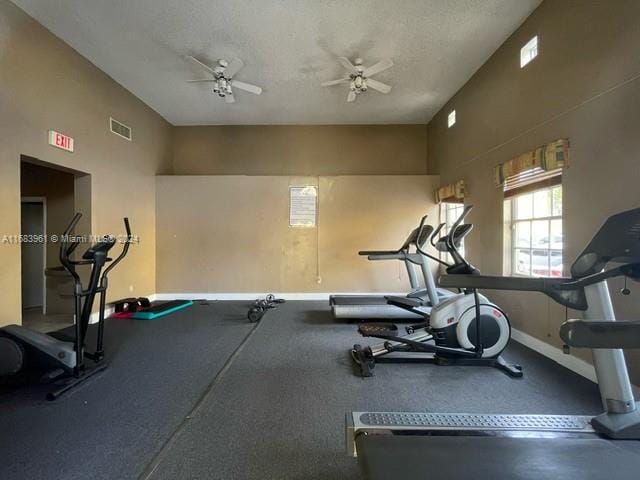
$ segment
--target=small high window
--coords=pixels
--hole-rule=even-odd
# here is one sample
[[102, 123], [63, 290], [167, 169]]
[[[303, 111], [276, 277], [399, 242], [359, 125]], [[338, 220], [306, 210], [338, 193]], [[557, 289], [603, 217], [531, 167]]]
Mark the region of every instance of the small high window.
[[520, 56], [520, 63], [521, 69], [530, 62], [537, 56], [538, 52], [538, 37], [534, 36], [531, 40], [526, 43], [521, 49]]
[[456, 112], [457, 111], [453, 110], [449, 113], [447, 120], [448, 129], [449, 128], [451, 128], [456, 122]]

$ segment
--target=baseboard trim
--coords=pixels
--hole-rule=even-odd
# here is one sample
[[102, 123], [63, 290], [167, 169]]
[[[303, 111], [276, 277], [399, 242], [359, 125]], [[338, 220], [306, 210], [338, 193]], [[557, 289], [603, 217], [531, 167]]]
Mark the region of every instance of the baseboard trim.
[[594, 367], [589, 363], [583, 360], [569, 354], [565, 354], [562, 350], [530, 335], [512, 328], [512, 339], [518, 342], [552, 360], [564, 367], [596, 383], [597, 381]]
[[335, 295], [406, 295], [406, 293], [398, 292], [394, 293], [384, 292], [377, 292], [372, 293], [368, 292], [359, 292], [347, 293], [343, 292], [333, 293], [286, 293], [268, 292], [246, 293], [230, 293], [223, 292], [219, 293], [159, 293], [155, 295], [154, 300], [170, 300], [174, 299], [197, 300], [201, 299], [206, 300], [254, 300], [258, 298], [264, 298], [267, 294], [272, 293], [277, 297], [287, 300], [324, 300], [328, 301], [330, 296]]
[[[114, 313], [115, 309], [114, 305], [110, 304], [105, 306], [105, 310], [104, 317], [107, 318]], [[89, 323], [92, 324], [98, 323], [99, 317], [99, 313], [97, 312], [93, 312], [90, 317]]]

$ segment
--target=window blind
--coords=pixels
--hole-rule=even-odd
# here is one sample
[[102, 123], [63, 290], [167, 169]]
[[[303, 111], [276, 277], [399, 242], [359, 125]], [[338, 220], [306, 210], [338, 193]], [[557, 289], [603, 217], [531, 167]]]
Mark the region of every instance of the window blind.
[[507, 198], [531, 191], [551, 186], [560, 185], [562, 181], [562, 168], [558, 168], [553, 170], [545, 170], [539, 167], [536, 167], [505, 178], [503, 186], [505, 199]]

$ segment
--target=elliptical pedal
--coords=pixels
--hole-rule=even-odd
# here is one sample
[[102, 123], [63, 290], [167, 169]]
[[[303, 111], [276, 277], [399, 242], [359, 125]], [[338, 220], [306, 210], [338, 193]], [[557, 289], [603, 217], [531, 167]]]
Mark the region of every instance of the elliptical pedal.
[[358, 327], [358, 332], [364, 337], [378, 337], [382, 335], [396, 335], [398, 331], [398, 326], [394, 324], [388, 323], [382, 323], [378, 324], [363, 324]]

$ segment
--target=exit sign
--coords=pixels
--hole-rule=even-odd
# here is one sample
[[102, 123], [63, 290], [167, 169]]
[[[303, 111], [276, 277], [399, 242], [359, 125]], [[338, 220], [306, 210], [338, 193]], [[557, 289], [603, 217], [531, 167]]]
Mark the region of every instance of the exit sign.
[[74, 140], [73, 138], [58, 132], [50, 130], [48, 140], [49, 145], [71, 152], [75, 151], [74, 150]]

